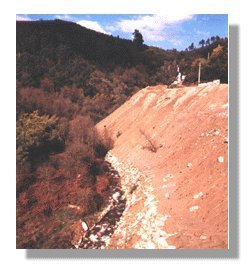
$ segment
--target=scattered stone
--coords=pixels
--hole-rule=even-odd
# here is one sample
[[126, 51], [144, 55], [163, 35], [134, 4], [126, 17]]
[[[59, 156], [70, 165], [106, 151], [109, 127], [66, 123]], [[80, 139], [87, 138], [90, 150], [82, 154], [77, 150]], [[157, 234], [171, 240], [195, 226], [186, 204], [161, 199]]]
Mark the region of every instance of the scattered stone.
[[207, 239], [207, 236], [203, 235], [202, 236], [201, 234], [200, 239], [203, 240]]
[[158, 248], [167, 248], [168, 246], [168, 244], [166, 240], [166, 237], [160, 237], [162, 238], [158, 238], [158, 239], [154, 241], [158, 244]]
[[196, 194], [192, 197], [195, 199], [197, 199], [203, 196], [203, 192], [200, 192]]
[[93, 242], [97, 242], [98, 241], [98, 237], [92, 234], [89, 236], [89, 239]]
[[120, 198], [120, 194], [121, 193], [117, 192], [113, 194], [112, 197], [114, 200], [114, 201], [118, 202], [119, 196]]
[[145, 233], [141, 235], [142, 239], [144, 240], [148, 240], [149, 236]]
[[223, 156], [219, 156], [217, 160], [218, 160], [219, 163], [223, 163], [224, 161], [224, 157]]
[[187, 166], [189, 168], [193, 167], [192, 166], [192, 163], [188, 163]]
[[193, 206], [189, 208], [190, 213], [191, 212], [194, 212], [198, 210], [199, 208], [199, 206]]
[[154, 243], [149, 241], [146, 245], [145, 248], [148, 249], [155, 249], [156, 248]]
[[169, 198], [169, 193], [166, 193], [165, 196], [165, 198]]
[[[112, 242], [115, 238], [117, 241], [117, 248], [124, 248], [126, 243], [135, 235], [140, 237], [133, 247], [141, 249], [169, 248], [169, 245], [166, 240], [168, 236], [162, 229], [166, 220], [170, 216], [158, 214], [157, 209], [158, 202], [153, 193], [152, 179], [145, 174], [142, 173], [130, 163], [120, 163], [115, 156], [108, 152], [106, 159], [118, 173], [122, 183], [122, 189], [126, 203], [126, 207], [115, 228], [112, 226], [113, 230], [114, 228]], [[132, 205], [139, 201], [140, 199], [145, 206], [137, 213], [136, 217], [131, 217], [132, 222], [129, 225], [127, 222], [127, 230], [125, 230], [127, 220], [130, 215], [130, 211], [127, 211]], [[168, 173], [164, 178], [163, 182], [167, 182], [167, 187], [171, 185], [174, 186], [174, 183], [168, 183], [169, 179], [175, 177]], [[135, 192], [131, 192], [133, 185], [139, 185]], [[109, 247], [110, 240], [108, 240], [105, 245]], [[150, 166], [145, 166], [145, 168], [150, 169]], [[118, 204], [116, 204], [117, 210], [119, 210]], [[120, 202], [122, 196], [120, 196], [119, 200]], [[144, 173], [148, 174], [148, 170]]]
[[68, 207], [72, 209], [75, 209], [80, 210], [80, 207], [76, 205], [68, 204]]
[[178, 232], [174, 232], [174, 233], [167, 234], [168, 237], [174, 236], [178, 234]]
[[87, 223], [83, 221], [82, 220], [81, 226], [82, 224], [82, 228], [86, 231], [88, 231], [89, 228], [88, 227]]

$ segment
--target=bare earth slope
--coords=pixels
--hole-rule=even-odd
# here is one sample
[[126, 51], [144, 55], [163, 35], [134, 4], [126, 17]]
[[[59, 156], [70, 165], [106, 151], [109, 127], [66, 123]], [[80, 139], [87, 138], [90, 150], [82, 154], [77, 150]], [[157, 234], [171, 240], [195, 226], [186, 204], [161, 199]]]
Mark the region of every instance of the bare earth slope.
[[127, 201], [127, 206], [115, 232], [112, 237], [107, 247], [112, 248], [227, 248], [228, 244], [228, 87], [225, 83], [220, 85], [209, 85], [205, 87], [189, 87], [169, 89], [165, 86], [148, 87], [135, 94], [132, 98], [97, 125], [97, 129], [103, 134], [105, 128], [112, 136], [115, 142], [114, 147], [107, 155], [107, 159], [119, 173]]

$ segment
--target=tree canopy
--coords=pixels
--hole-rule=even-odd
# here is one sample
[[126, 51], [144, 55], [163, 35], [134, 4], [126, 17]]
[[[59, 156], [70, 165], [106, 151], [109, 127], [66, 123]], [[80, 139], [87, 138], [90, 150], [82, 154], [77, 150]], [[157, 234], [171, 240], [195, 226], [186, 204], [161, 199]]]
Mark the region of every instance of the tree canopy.
[[135, 31], [133, 33], [134, 38], [133, 39], [133, 44], [137, 46], [138, 48], [142, 48], [144, 42], [143, 37], [139, 30], [135, 29]]

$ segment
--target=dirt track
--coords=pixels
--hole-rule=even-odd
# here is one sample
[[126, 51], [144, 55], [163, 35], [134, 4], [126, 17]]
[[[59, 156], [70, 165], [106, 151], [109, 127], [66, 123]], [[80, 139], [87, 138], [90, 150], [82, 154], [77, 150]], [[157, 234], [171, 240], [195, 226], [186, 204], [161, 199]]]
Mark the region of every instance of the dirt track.
[[[127, 196], [127, 206], [120, 221], [117, 229], [113, 235], [108, 248], [227, 248], [228, 244], [228, 86], [224, 84], [204, 87], [188, 87], [176, 89], [169, 89], [165, 86], [148, 87], [138, 92], [128, 101], [96, 126], [102, 134], [105, 127], [115, 141], [114, 147], [108, 155], [108, 159], [121, 176], [122, 185]], [[131, 176], [131, 171], [139, 171], [137, 177], [135, 172]]]

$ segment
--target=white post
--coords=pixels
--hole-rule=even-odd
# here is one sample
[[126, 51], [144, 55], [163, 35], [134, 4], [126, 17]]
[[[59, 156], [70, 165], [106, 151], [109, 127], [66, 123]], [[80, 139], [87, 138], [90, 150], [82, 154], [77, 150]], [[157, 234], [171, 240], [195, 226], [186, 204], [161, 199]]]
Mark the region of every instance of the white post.
[[198, 84], [200, 84], [201, 72], [201, 62], [199, 62], [199, 66], [198, 77]]

